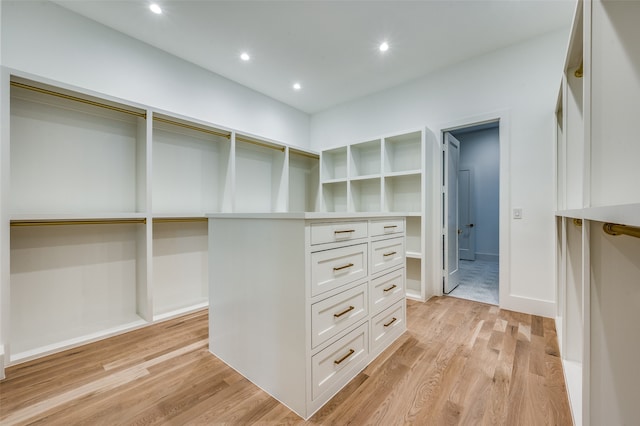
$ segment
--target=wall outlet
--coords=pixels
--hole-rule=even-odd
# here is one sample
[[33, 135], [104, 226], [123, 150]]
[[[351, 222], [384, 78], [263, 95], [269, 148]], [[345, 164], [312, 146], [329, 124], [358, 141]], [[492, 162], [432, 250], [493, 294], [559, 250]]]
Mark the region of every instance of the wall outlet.
[[523, 213], [522, 208], [514, 208], [513, 211], [513, 219], [522, 219], [523, 215]]

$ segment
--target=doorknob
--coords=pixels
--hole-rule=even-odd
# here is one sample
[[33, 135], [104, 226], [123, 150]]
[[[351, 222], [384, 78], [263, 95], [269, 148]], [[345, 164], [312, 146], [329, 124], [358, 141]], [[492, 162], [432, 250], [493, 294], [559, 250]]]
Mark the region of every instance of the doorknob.
[[464, 232], [460, 229], [458, 229], [458, 233], [457, 231], [458, 235], [459, 235], [463, 233]]

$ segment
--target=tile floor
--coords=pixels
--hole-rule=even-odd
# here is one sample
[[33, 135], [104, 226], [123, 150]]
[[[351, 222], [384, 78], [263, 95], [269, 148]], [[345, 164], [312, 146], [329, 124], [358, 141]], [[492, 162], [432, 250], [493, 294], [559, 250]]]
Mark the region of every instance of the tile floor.
[[464, 299], [498, 305], [499, 301], [499, 271], [498, 262], [492, 261], [474, 260], [476, 261], [460, 260], [459, 285], [448, 295]]

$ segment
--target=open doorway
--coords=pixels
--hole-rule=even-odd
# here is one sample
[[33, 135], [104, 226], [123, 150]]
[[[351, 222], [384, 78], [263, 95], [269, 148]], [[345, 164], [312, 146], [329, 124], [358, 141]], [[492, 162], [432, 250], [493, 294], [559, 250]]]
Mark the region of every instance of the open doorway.
[[498, 305], [499, 301], [499, 260], [500, 163], [499, 121], [493, 121], [458, 128], [443, 133], [444, 195], [443, 212], [445, 235], [443, 239], [445, 278], [443, 284], [443, 293], [453, 296]]

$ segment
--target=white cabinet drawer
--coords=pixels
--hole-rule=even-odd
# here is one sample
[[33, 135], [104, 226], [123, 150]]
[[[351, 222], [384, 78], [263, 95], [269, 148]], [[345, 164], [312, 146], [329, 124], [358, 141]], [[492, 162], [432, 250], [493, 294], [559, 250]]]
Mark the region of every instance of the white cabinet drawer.
[[372, 352], [373, 352], [386, 342], [399, 336], [405, 330], [405, 300], [401, 300], [383, 312], [374, 317], [371, 321]]
[[402, 237], [373, 242], [372, 245], [372, 269], [371, 273], [375, 274], [386, 269], [396, 266], [400, 266], [404, 264], [405, 260], [404, 245], [404, 238]]
[[403, 297], [405, 293], [405, 268], [400, 269], [384, 275], [371, 281], [371, 301], [370, 305], [372, 314], [376, 314], [382, 311]]
[[404, 221], [401, 219], [389, 219], [387, 220], [379, 220], [370, 222], [370, 232], [372, 236], [377, 236], [391, 234], [400, 233], [404, 233]]
[[367, 322], [312, 357], [312, 399], [316, 399], [339, 382], [345, 384], [351, 377], [349, 375], [354, 373], [354, 367], [361, 361], [368, 356], [368, 330], [369, 324]]
[[311, 294], [314, 296], [341, 286], [347, 283], [366, 277], [368, 273], [367, 269], [368, 265], [367, 254], [368, 243], [317, 252], [311, 253]]
[[315, 223], [311, 224], [311, 243], [312, 245], [336, 242], [340, 242], [354, 240], [368, 237], [367, 221], [361, 221], [359, 222], [345, 222], [323, 223]]
[[367, 302], [368, 291], [367, 286], [367, 282], [363, 284], [351, 289], [323, 300], [312, 305], [311, 328], [312, 326], [312, 347], [315, 347], [364, 318], [368, 315]]

